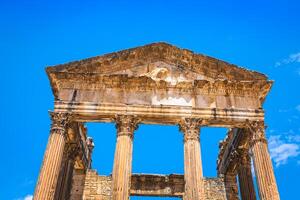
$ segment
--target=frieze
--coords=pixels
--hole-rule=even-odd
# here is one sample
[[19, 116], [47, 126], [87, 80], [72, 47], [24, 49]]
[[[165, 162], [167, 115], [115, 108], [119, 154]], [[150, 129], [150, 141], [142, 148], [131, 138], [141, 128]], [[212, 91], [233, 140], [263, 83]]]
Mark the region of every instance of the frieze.
[[239, 82], [233, 83], [220, 84], [217, 82], [208, 82], [204, 80], [202, 84], [198, 84], [199, 81], [195, 82], [181, 82], [175, 85], [171, 85], [164, 81], [160, 81], [156, 82], [152, 80], [150, 81], [146, 81], [143, 79], [135, 78], [135, 80], [125, 81], [109, 79], [104, 79], [91, 83], [88, 81], [81, 81], [77, 80], [71, 81], [70, 80], [66, 81], [61, 80], [57, 82], [57, 88], [62, 89], [83, 90], [90, 91], [110, 89], [121, 90], [136, 91], [140, 92], [147, 91], [159, 90], [168, 91], [174, 91], [206, 95], [210, 94], [215, 95], [230, 95], [241, 96], [258, 97], [262, 96], [259, 88], [264, 87], [262, 82], [261, 85], [248, 82], [246, 83]]

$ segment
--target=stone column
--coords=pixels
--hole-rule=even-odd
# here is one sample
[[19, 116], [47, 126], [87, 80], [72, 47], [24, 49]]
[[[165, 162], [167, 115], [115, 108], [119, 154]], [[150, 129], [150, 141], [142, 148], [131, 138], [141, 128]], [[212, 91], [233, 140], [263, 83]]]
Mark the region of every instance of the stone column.
[[275, 177], [270, 156], [268, 150], [267, 141], [265, 137], [265, 127], [263, 121], [258, 121], [251, 124], [250, 128], [251, 132], [251, 137], [250, 146], [253, 158], [256, 176], [257, 183], [259, 190], [260, 200], [278, 200], [280, 199], [278, 191]]
[[78, 144], [77, 144], [71, 143], [73, 144], [67, 144], [65, 148], [65, 154], [62, 162], [62, 166], [59, 179], [58, 180], [56, 191], [55, 199], [58, 200], [62, 200], [69, 199], [71, 186], [72, 182], [73, 173], [75, 162], [75, 158], [79, 151], [79, 147]]
[[200, 200], [204, 199], [204, 188], [203, 181], [202, 162], [201, 158], [200, 137], [200, 130], [199, 128], [201, 124], [201, 120], [192, 118], [187, 118], [182, 120], [179, 125], [180, 129], [184, 134], [184, 173], [185, 187], [184, 200]]
[[238, 171], [238, 176], [240, 191], [242, 199], [243, 200], [256, 200], [256, 196], [254, 187], [252, 174], [251, 169], [251, 159], [249, 155], [248, 149], [244, 149], [240, 155], [240, 165]]
[[226, 173], [224, 177], [225, 187], [226, 192], [226, 196], [228, 200], [239, 200], [238, 193], [237, 178], [235, 173]]
[[131, 176], [132, 166], [132, 150], [133, 138], [134, 130], [136, 130], [138, 121], [132, 116], [122, 115], [116, 117], [117, 139], [116, 147], [115, 151], [114, 162], [112, 177], [112, 192], [113, 190], [112, 200], [128, 200], [130, 195]]
[[34, 198], [36, 200], [50, 200], [54, 199], [55, 192], [57, 184], [58, 177], [60, 172], [62, 161], [64, 153], [64, 149], [66, 141], [67, 133], [67, 126], [69, 122], [70, 116], [68, 113], [51, 112], [50, 115], [51, 115], [52, 123], [50, 134], [46, 150], [44, 156], [43, 164], [42, 165], [39, 176], [35, 191]]

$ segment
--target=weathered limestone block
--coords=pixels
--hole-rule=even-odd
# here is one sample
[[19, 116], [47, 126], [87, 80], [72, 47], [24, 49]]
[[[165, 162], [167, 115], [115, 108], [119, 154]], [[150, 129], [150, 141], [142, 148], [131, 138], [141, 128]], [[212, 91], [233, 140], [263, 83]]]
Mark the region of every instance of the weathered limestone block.
[[152, 196], [173, 197], [181, 197], [183, 196], [184, 188], [184, 177], [181, 175], [176, 174], [166, 175], [143, 174], [142, 174], [133, 174], [132, 177], [130, 193], [131, 195], [146, 196]]
[[88, 170], [86, 176], [83, 193], [82, 200], [111, 200], [112, 196], [112, 186], [111, 188], [112, 181], [112, 177], [110, 176], [99, 176], [96, 171], [92, 170]]
[[226, 200], [226, 195], [224, 183], [224, 179], [222, 178], [204, 178], [203, 181], [204, 181], [205, 195], [205, 200]]

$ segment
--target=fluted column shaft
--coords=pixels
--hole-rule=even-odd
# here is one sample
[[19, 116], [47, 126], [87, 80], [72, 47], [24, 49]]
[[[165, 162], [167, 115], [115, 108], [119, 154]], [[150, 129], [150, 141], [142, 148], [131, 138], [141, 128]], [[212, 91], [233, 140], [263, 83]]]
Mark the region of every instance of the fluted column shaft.
[[238, 176], [239, 184], [242, 200], [256, 200], [256, 196], [254, 187], [252, 174], [251, 169], [251, 161], [248, 151], [241, 154], [240, 165], [238, 171]]
[[52, 125], [48, 142], [39, 176], [35, 191], [34, 198], [36, 200], [50, 200], [54, 199], [55, 192], [57, 184], [58, 177], [60, 172], [62, 161], [64, 153], [64, 149], [66, 141], [66, 135], [67, 125], [69, 121], [69, 113], [57, 113], [53, 112], [50, 113], [52, 121]]
[[204, 199], [203, 175], [202, 168], [201, 152], [200, 143], [200, 128], [201, 120], [192, 118], [188, 119], [184, 119], [180, 124], [180, 129], [184, 134], [184, 173], [185, 187], [184, 200], [200, 200]]
[[252, 128], [252, 136], [250, 145], [253, 158], [256, 176], [257, 183], [259, 190], [260, 199], [263, 200], [278, 200], [280, 199], [277, 186], [275, 177], [271, 160], [268, 150], [267, 143], [267, 141], [265, 137], [265, 132], [264, 134], [265, 128], [263, 122], [257, 122], [252, 125], [251, 130]]
[[226, 194], [228, 200], [239, 200], [238, 193], [238, 189], [236, 177], [236, 174], [232, 173], [228, 173], [226, 174], [225, 174], [224, 178]]
[[71, 144], [67, 144], [65, 148], [64, 158], [63, 158], [61, 170], [59, 179], [58, 180], [55, 199], [58, 200], [63, 200], [68, 199], [68, 198], [70, 194], [71, 184], [75, 162], [75, 158], [78, 153], [79, 149], [78, 144], [73, 144], [75, 143]]
[[128, 200], [130, 195], [131, 174], [132, 170], [132, 147], [134, 130], [137, 128], [137, 120], [133, 116], [129, 116], [123, 115], [125, 116], [116, 116], [117, 140], [115, 152], [112, 179], [112, 189], [113, 191], [112, 200]]

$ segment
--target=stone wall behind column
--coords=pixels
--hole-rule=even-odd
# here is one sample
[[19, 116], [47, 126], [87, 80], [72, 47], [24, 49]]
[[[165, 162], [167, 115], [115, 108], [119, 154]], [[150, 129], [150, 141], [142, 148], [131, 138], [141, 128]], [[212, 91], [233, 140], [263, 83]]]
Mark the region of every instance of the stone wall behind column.
[[72, 181], [72, 185], [70, 195], [70, 200], [82, 200], [83, 193], [84, 189], [85, 181], [86, 174], [83, 172], [78, 171], [74, 170], [73, 175]]
[[[86, 172], [83, 194], [83, 198], [79, 198], [85, 200], [111, 200], [112, 191], [111, 186], [111, 182], [112, 180], [111, 176], [104, 176], [98, 175], [96, 171], [94, 170], [90, 170]], [[222, 178], [204, 178], [204, 183], [206, 199], [211, 200], [226, 200], [225, 188], [224, 183], [224, 179]], [[182, 192], [184, 191], [184, 187], [182, 187]], [[74, 200], [80, 200], [78, 199], [71, 199]]]
[[224, 183], [224, 179], [222, 178], [204, 178], [205, 195], [207, 200], [226, 200], [226, 196]]
[[112, 177], [110, 176], [99, 176], [95, 170], [88, 170], [86, 176], [84, 187], [83, 196], [82, 200], [109, 200], [111, 199], [112, 191], [111, 185], [112, 181]]

